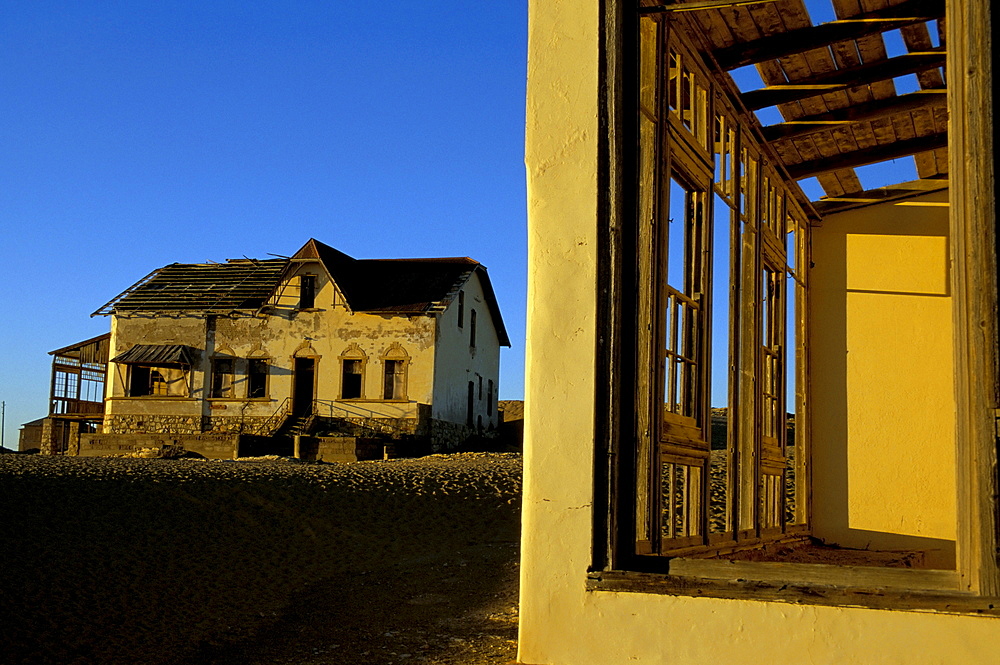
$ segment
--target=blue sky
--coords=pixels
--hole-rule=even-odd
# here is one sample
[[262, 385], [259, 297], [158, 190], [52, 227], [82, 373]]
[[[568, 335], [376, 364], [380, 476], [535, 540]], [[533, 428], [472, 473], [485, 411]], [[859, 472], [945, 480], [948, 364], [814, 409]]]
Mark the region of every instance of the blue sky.
[[15, 447], [20, 424], [46, 415], [50, 365], [48, 351], [108, 331], [109, 319], [88, 315], [155, 267], [174, 262], [198, 262], [293, 253], [311, 236], [357, 257], [471, 256], [488, 266], [513, 344], [502, 356], [500, 398], [522, 397], [526, 273], [525, 186], [523, 148], [527, 2], [473, 3], [443, 0], [397, 3], [388, 8], [340, 1], [258, 2], [6, 2], [0, 28], [4, 56], [0, 57], [0, 231], [7, 249], [0, 271], [5, 314], [0, 323], [0, 399], [6, 402], [5, 446]]

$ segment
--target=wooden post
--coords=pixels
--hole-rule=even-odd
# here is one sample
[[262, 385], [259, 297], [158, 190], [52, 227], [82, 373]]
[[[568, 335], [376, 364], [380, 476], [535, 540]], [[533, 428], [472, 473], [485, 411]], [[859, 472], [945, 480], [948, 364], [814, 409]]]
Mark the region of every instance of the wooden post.
[[990, 17], [990, 0], [947, 3], [949, 114], [950, 221], [953, 269], [951, 278], [955, 348], [956, 441], [958, 530], [957, 535], [957, 564], [963, 590], [987, 596], [1000, 596], [1000, 577], [997, 565], [997, 451], [996, 411], [997, 311], [996, 248]]

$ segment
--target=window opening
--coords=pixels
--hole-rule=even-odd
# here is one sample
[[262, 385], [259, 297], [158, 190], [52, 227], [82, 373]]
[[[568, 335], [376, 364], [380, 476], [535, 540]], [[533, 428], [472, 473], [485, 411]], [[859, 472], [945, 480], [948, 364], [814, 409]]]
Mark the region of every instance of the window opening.
[[682, 42], [664, 44], [666, 37], [655, 16], [640, 16], [637, 127], [637, 276], [641, 289], [636, 300], [636, 386], [622, 386], [642, 397], [636, 411], [634, 500], [635, 554], [671, 555], [780, 537], [792, 523], [805, 526], [805, 513], [794, 496], [805, 496], [805, 455], [795, 455], [796, 438], [785, 431], [792, 420], [786, 414], [788, 384], [803, 375], [804, 284], [787, 281], [801, 255], [806, 225], [796, 225], [795, 251], [786, 250], [785, 236], [795, 204], [778, 175], [767, 172], [752, 138], [725, 96], [711, 97], [708, 77]]
[[251, 399], [257, 399], [267, 397], [267, 383], [269, 371], [269, 363], [267, 359], [252, 358], [248, 360], [247, 372], [248, 378], [247, 397]]
[[475, 348], [476, 346], [477, 317], [477, 313], [475, 309], [472, 309], [470, 313], [470, 347]]
[[464, 325], [464, 320], [465, 300], [464, 291], [460, 291], [458, 295], [458, 327], [463, 329]]
[[344, 359], [342, 362], [342, 380], [341, 399], [357, 399], [362, 397], [362, 359]]
[[388, 400], [399, 399], [404, 399], [406, 394], [405, 385], [405, 367], [406, 361], [398, 359], [384, 359], [384, 399]]
[[210, 396], [213, 398], [230, 398], [234, 397], [234, 388], [235, 378], [234, 361], [231, 359], [213, 359], [211, 364], [212, 380]]
[[303, 274], [299, 276], [300, 282], [300, 290], [299, 309], [310, 309], [315, 306], [316, 284], [316, 276], [311, 274]]
[[492, 417], [493, 413], [494, 397], [494, 381], [492, 380], [488, 380], [487, 398], [487, 415]]

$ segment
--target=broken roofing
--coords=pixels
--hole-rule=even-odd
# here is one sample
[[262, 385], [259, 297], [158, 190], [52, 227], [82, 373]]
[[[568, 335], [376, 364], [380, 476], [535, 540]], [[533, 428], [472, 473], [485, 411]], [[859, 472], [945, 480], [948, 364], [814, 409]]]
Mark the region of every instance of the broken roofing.
[[259, 260], [239, 259], [225, 263], [187, 264], [174, 263], [154, 271], [97, 310], [94, 315], [148, 312], [185, 312], [192, 311], [218, 313], [242, 310], [256, 310], [266, 303], [289, 263], [286, 259]]
[[484, 266], [467, 257], [408, 259], [356, 259], [311, 238], [291, 259], [252, 260], [248, 259], [231, 260], [225, 263], [193, 264], [173, 264], [157, 269], [96, 311], [94, 315], [185, 312], [222, 313], [245, 310], [258, 310], [268, 302], [293, 264], [309, 261], [321, 262], [343, 295], [351, 311], [393, 314], [425, 314], [444, 310], [474, 273], [478, 274], [500, 342], [504, 346], [510, 345], [495, 296]]

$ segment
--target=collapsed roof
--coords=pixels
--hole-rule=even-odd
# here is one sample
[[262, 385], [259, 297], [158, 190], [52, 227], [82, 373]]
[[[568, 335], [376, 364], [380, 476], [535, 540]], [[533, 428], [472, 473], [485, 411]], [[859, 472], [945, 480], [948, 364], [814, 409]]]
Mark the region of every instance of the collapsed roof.
[[501, 345], [510, 345], [493, 289], [484, 266], [469, 257], [398, 259], [357, 259], [311, 238], [293, 257], [267, 260], [237, 259], [222, 263], [188, 264], [174, 263], [155, 270], [101, 307], [93, 315], [189, 313], [218, 314], [241, 311], [258, 311], [269, 302], [283, 280], [297, 263], [317, 261], [322, 264], [344, 296], [351, 311], [392, 314], [425, 314], [444, 311], [473, 274], [478, 274]]
[[[794, 181], [816, 177], [825, 194], [813, 206], [821, 213], [893, 196], [895, 190], [931, 189], [947, 185], [947, 119], [945, 73], [944, 0], [809, 0], [813, 10], [831, 10], [836, 20], [814, 24], [803, 0], [680, 0], [666, 3], [643, 2], [642, 13], [664, 13], [693, 27], [704, 57], [727, 73], [754, 64], [765, 87], [739, 91], [731, 80], [723, 80], [747, 110], [766, 118], [763, 110], [776, 107], [782, 121], [761, 127], [761, 138]], [[912, 159], [919, 182], [865, 191], [855, 168], [901, 158]], [[913, 90], [901, 95], [897, 86], [907, 86]]]

